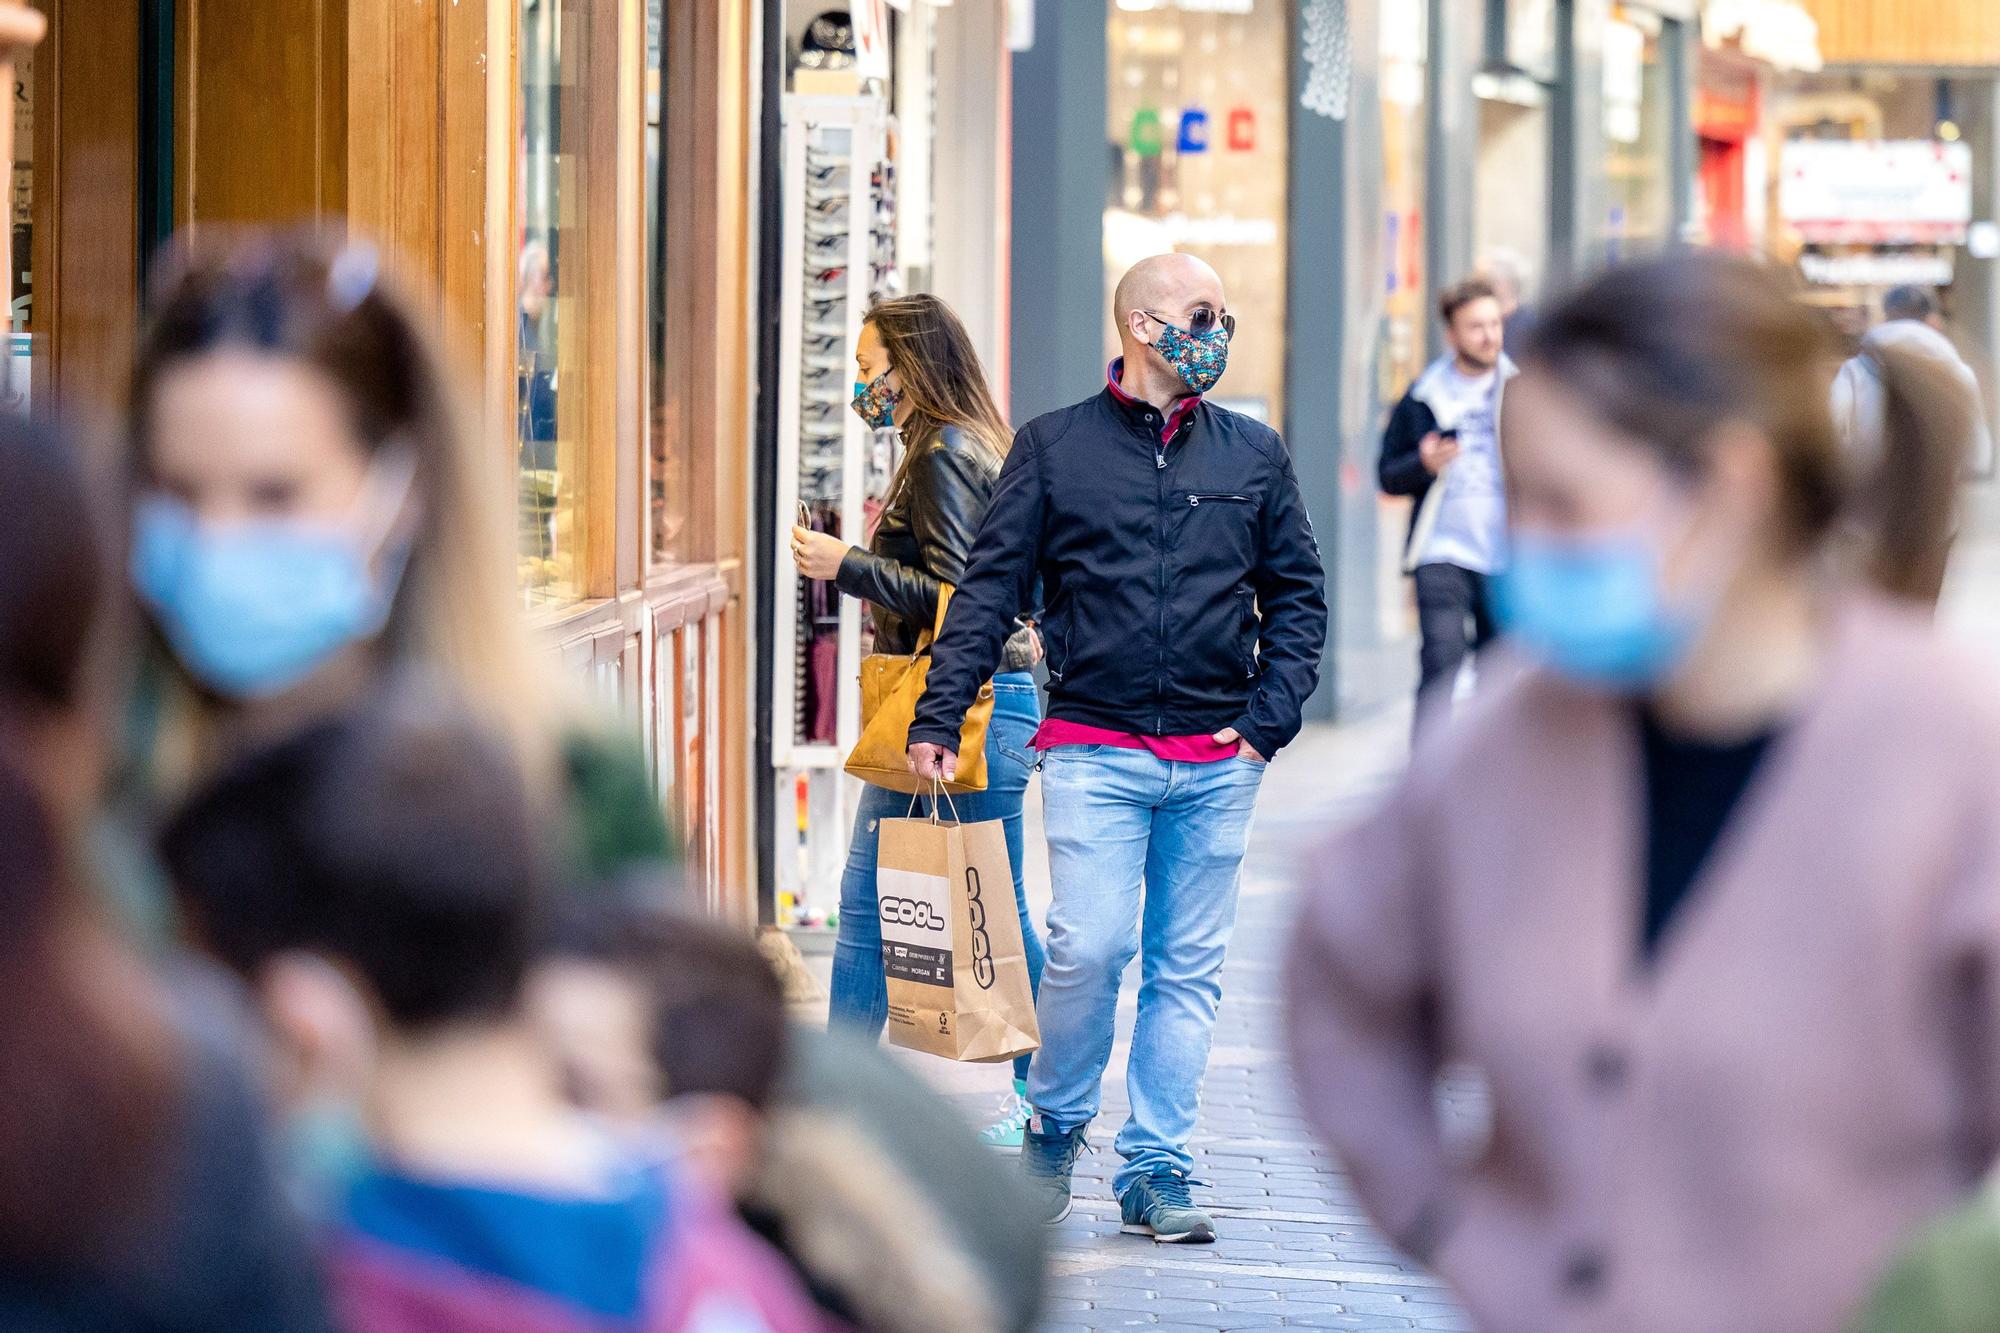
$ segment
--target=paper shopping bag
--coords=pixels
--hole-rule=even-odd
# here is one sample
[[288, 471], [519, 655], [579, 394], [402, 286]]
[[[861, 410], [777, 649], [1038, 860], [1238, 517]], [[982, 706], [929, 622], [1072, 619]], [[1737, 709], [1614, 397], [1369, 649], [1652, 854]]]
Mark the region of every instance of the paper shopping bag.
[[914, 818], [881, 821], [878, 860], [878, 906], [889, 1003], [888, 1033], [896, 1045], [959, 1061], [1004, 1062], [1038, 1047], [1039, 1035], [1003, 824], [997, 821], [965, 824]]

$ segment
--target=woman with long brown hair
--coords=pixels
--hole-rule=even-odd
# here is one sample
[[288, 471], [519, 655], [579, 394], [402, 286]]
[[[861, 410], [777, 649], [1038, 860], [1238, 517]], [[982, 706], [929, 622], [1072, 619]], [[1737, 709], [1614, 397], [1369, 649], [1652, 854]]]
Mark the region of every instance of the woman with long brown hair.
[[[1841, 553], [1854, 483], [1827, 405], [1839, 350], [1824, 319], [1773, 271], [1748, 260], [1686, 251], [1609, 272], [1544, 312], [1505, 405], [1511, 550], [1496, 609], [1527, 670], [1495, 691], [1381, 806], [1312, 860], [1290, 964], [1287, 1015], [1303, 1106], [1352, 1172], [1360, 1199], [1401, 1246], [1453, 1284], [1479, 1328], [1495, 1330], [1822, 1330], [1843, 1328], [1901, 1237], [1972, 1192], [2000, 1147], [2000, 816], [2000, 718], [1990, 677], [1941, 643], [1925, 610], [1889, 600]], [[1439, 1120], [1432, 1085], [1445, 1063], [1477, 1069], [1491, 1090], [1484, 1134], [1453, 1136]], [[1886, 491], [1860, 522], [1927, 533], [1955, 477]], [[1887, 456], [1937, 458], [1958, 447], [1939, 418], [1891, 413]]]
[[377, 694], [394, 678], [425, 675], [456, 694], [487, 724], [508, 738], [537, 787], [566, 821], [575, 878], [601, 880], [669, 856], [663, 809], [650, 795], [637, 751], [595, 728], [547, 670], [522, 615], [508, 544], [507, 468], [458, 422], [445, 372], [418, 319], [394, 292], [373, 246], [311, 231], [249, 232], [182, 249], [168, 265], [135, 361], [129, 412], [130, 570], [146, 629], [127, 745], [126, 795], [158, 810], [236, 755]]
[[[834, 581], [841, 591], [872, 604], [878, 651], [909, 654], [935, 622], [942, 589], [961, 580], [1011, 440], [968, 334], [944, 301], [924, 293], [882, 302], [866, 315], [855, 353], [858, 372], [853, 408], [872, 429], [896, 429], [905, 447], [877, 527], [865, 548], [799, 526], [791, 539], [799, 570], [808, 578]], [[988, 788], [955, 800], [957, 816], [967, 821], [1004, 821], [1031, 981], [1038, 987], [1046, 956], [1023, 894], [1022, 801], [1035, 762], [1030, 748], [1040, 713], [1031, 669], [1041, 650], [1032, 628], [1025, 626], [1010, 639], [1002, 670], [994, 679], [995, 708], [987, 739]], [[887, 1021], [887, 1004], [876, 890], [878, 821], [909, 814], [909, 797], [869, 786], [860, 803], [842, 889], [832, 993], [831, 1021], [877, 1036]], [[1028, 1056], [1015, 1061], [1015, 1090], [1003, 1117], [984, 1134], [995, 1146], [1017, 1147], [1029, 1113], [1024, 1093]]]

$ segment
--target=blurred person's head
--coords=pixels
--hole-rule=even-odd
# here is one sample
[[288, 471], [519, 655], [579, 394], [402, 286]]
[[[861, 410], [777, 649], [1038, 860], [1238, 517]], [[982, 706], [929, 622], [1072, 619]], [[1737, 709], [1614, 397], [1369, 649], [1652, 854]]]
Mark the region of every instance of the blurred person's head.
[[[1746, 259], [1690, 250], [1612, 270], [1549, 308], [1522, 352], [1522, 372], [1505, 399], [1511, 565], [1501, 584], [1501, 608], [1518, 644], [1566, 673], [1598, 686], [1651, 692], [1679, 679], [1698, 656], [1710, 665], [1727, 655], [1739, 684], [1764, 670], [1784, 634], [1801, 643], [1810, 628], [1819, 558], [1848, 502], [1848, 473], [1828, 408], [1828, 386], [1839, 355], [1831, 329], [1773, 270]], [[1927, 527], [1939, 502], [1935, 466], [1919, 462], [1879, 517], [1886, 531]], [[1896, 425], [1891, 453], [1914, 458], [1929, 450], [1925, 423], [1906, 418]]]
[[1943, 327], [1942, 307], [1933, 288], [1917, 285], [1903, 285], [1892, 288], [1884, 295], [1883, 314], [1886, 321], [1913, 321], [1923, 323], [1941, 331]]
[[171, 821], [161, 847], [191, 931], [200, 944], [254, 986], [285, 1061], [278, 1091], [289, 1112], [322, 1120], [345, 1113], [357, 1135], [361, 1108], [379, 1104], [394, 1080], [452, 1068], [439, 1049], [477, 1043], [515, 1028], [537, 911], [547, 891], [546, 831], [506, 745], [443, 695], [408, 688], [385, 705], [324, 721], [226, 767]]
[[72, 450], [59, 438], [10, 414], [0, 418], [0, 589], [0, 753], [15, 756], [23, 772], [36, 783], [52, 817], [65, 827], [89, 811], [98, 776], [103, 711], [90, 663], [107, 577], [88, 488]]
[[0, 791], [0, 1086], [0, 1266], [86, 1266], [153, 1196], [180, 1091], [175, 1082], [175, 1039], [153, 984], [98, 913], [75, 877], [77, 835], [95, 785], [97, 713], [89, 666], [106, 583], [86, 491], [73, 458], [57, 439], [8, 416], [0, 423]]
[[[498, 477], [455, 421], [442, 367], [408, 309], [390, 293], [373, 248], [300, 234], [250, 234], [221, 249], [186, 249], [159, 288], [135, 366], [130, 411], [134, 582], [187, 693], [191, 730], [231, 719], [266, 737], [324, 714], [374, 689], [391, 669], [415, 666], [447, 678], [489, 722], [510, 732], [531, 767], [544, 761], [546, 694], [513, 597]], [[199, 768], [207, 756], [180, 755], [177, 761]]]
[[776, 1095], [788, 1048], [784, 986], [751, 937], [687, 911], [628, 910], [592, 913], [590, 922], [568, 922], [551, 957], [537, 968], [529, 992], [536, 1021], [561, 1056], [573, 1094], [589, 1110], [634, 1127], [665, 1123], [680, 1151], [725, 1196], [739, 1193], [756, 1164], [765, 1117]]
[[1226, 368], [1235, 319], [1228, 312], [1221, 278], [1211, 266], [1191, 254], [1171, 253], [1142, 259], [1121, 278], [1114, 292], [1113, 307], [1127, 372], [1140, 371], [1150, 379], [1167, 382], [1186, 393], [1206, 393], [1218, 382]]
[[1487, 254], [1480, 264], [1477, 276], [1490, 286], [1500, 304], [1503, 317], [1511, 317], [1522, 305], [1527, 284], [1526, 261], [1517, 253], [1507, 248], [1495, 248]]
[[866, 313], [856, 347], [857, 384], [853, 407], [869, 424], [879, 427], [894, 422], [912, 442], [922, 442], [948, 426], [960, 429], [1000, 456], [1011, 445], [1011, 433], [995, 401], [970, 336], [950, 306], [932, 294], [918, 294], [879, 302]]
[[1459, 369], [1469, 374], [1483, 374], [1496, 368], [1503, 354], [1506, 311], [1493, 285], [1483, 278], [1471, 278], [1450, 287], [1439, 296], [1439, 313], [1447, 344], [1453, 352]]

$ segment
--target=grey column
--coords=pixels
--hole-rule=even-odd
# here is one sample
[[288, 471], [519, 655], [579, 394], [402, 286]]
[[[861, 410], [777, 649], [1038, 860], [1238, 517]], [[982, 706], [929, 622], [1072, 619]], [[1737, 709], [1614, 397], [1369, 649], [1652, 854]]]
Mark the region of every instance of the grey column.
[[[1345, 188], [1348, 129], [1334, 120], [1298, 106], [1306, 68], [1302, 55], [1293, 53], [1287, 230], [1286, 439], [1319, 546], [1331, 610], [1329, 634], [1319, 688], [1305, 709], [1309, 722], [1334, 719], [1344, 674], [1339, 646], [1345, 621], [1358, 610], [1341, 583], [1349, 524], [1343, 508], [1341, 479], [1348, 380], [1344, 353], [1351, 335], [1349, 224], [1351, 191]], [[1359, 114], [1367, 88], [1357, 73], [1354, 90], [1355, 114]], [[1361, 47], [1361, 25], [1357, 22], [1356, 47]]]
[[[1482, 60], [1486, 39], [1487, 16], [1479, 7], [1460, 0], [1430, 0], [1426, 73], [1426, 264], [1431, 291], [1438, 291], [1469, 274], [1476, 260], [1473, 250], [1478, 152], [1480, 133], [1478, 102], [1472, 91], [1472, 79]], [[1433, 320], [1426, 322], [1428, 350], [1433, 357], [1443, 352], [1442, 328]]]
[[1010, 411], [1016, 423], [1086, 397], [1102, 385], [1105, 312], [1102, 223], [1110, 177], [1110, 149], [1106, 133], [1108, 94], [1107, 7], [1099, 0], [1036, 0], [1034, 47], [1012, 57], [1012, 229], [1010, 296]]
[[1697, 171], [1698, 140], [1694, 124], [1695, 69], [1699, 54], [1694, 20], [1669, 20], [1662, 31], [1668, 83], [1670, 217], [1668, 238], [1675, 243], [1691, 241], [1698, 218]]
[[1556, 0], [1556, 85], [1551, 99], [1549, 285], [1556, 289], [1592, 271], [1603, 259], [1599, 230], [1605, 207], [1601, 166], [1604, 158], [1602, 36], [1609, 0]]

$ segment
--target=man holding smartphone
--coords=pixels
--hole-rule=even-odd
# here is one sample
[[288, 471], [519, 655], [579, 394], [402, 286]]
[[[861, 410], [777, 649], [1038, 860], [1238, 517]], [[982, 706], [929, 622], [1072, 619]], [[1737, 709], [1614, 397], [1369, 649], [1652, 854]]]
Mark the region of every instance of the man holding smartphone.
[[1390, 417], [1379, 463], [1380, 485], [1387, 494], [1412, 497], [1416, 501], [1405, 551], [1405, 569], [1414, 575], [1422, 641], [1415, 727], [1418, 738], [1449, 713], [1455, 685], [1465, 660], [1489, 642], [1494, 631], [1487, 596], [1487, 581], [1505, 565], [1506, 519], [1498, 425], [1503, 385], [1516, 371], [1504, 352], [1504, 319], [1498, 293], [1488, 282], [1474, 278], [1452, 286], [1440, 296], [1439, 311], [1449, 352], [1419, 375]]

